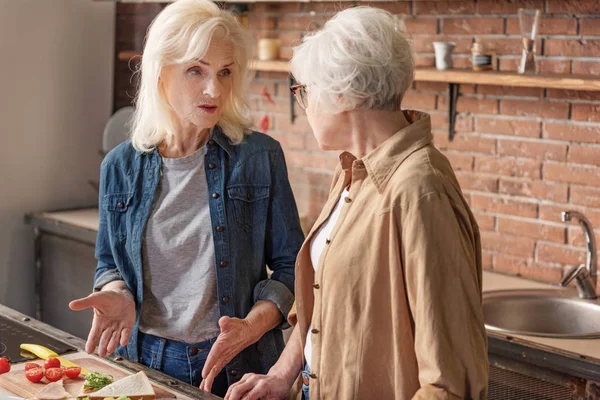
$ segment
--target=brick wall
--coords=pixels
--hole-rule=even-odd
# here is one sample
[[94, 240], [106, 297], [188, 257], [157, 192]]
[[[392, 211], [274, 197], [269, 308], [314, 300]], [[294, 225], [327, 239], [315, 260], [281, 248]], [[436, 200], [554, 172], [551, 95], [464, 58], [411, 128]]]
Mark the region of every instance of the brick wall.
[[[566, 225], [559, 220], [561, 211], [573, 209], [585, 212], [600, 233], [600, 92], [583, 92], [548, 89], [461, 85], [457, 109], [456, 138], [450, 143], [447, 137], [447, 85], [415, 81], [402, 106], [431, 112], [436, 145], [450, 160], [482, 230], [485, 268], [548, 282], [558, 282], [568, 267], [585, 261], [582, 232], [577, 225]], [[403, 20], [413, 42], [418, 66], [434, 66], [432, 42], [439, 39], [456, 41], [454, 63], [457, 68], [470, 68], [470, 46], [476, 37], [496, 43], [500, 70], [516, 70], [519, 58], [520, 44], [517, 11], [518, 7], [539, 8], [544, 12], [538, 42], [538, 64], [541, 71], [551, 73], [600, 75], [600, 3], [596, 0], [500, 0], [428, 1], [373, 2], [372, 4], [397, 14]], [[258, 72], [251, 89], [252, 106], [257, 123], [266, 113], [270, 121], [269, 133], [283, 144], [300, 211], [314, 221], [326, 198], [332, 173], [337, 161], [336, 155], [319, 150], [302, 112], [293, 125], [290, 121], [287, 73]], [[258, 3], [249, 5], [249, 27], [255, 38], [277, 36], [282, 39], [282, 58], [291, 57], [293, 45], [301, 39], [304, 31], [317, 28], [337, 11], [355, 3]], [[138, 8], [141, 20], [148, 17], [139, 9], [150, 5], [120, 5], [119, 10]], [[268, 102], [260, 95], [264, 88], [273, 97], [274, 105]], [[123, 104], [123, 93], [115, 93], [116, 103]], [[117, 62], [118, 72], [128, 64]], [[117, 47], [128, 40], [119, 38]]]

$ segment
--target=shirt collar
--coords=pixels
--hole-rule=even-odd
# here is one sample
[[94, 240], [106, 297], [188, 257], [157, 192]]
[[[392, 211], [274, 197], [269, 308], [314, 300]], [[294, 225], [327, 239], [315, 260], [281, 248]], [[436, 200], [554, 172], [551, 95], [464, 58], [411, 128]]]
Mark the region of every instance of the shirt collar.
[[426, 113], [413, 110], [404, 110], [404, 115], [410, 124], [396, 133], [360, 160], [348, 152], [344, 152], [340, 156], [341, 167], [345, 170], [351, 169], [354, 162], [363, 163], [368, 174], [373, 181], [379, 193], [383, 191], [391, 176], [408, 156], [417, 150], [428, 145], [432, 142], [433, 138], [431, 131], [431, 122], [430, 115]]

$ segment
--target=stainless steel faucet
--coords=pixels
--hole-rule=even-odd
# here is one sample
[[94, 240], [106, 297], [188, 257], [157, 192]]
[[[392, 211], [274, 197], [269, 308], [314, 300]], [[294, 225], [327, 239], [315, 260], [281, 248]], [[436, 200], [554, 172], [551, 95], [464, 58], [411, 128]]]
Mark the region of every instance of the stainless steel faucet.
[[577, 220], [583, 229], [587, 247], [587, 255], [586, 264], [582, 264], [570, 271], [565, 277], [559, 285], [566, 286], [575, 278], [576, 284], [580, 298], [587, 299], [596, 299], [597, 265], [597, 251], [594, 233], [591, 223], [582, 213], [575, 211], [566, 211], [561, 213], [562, 222], [568, 222], [574, 219]]

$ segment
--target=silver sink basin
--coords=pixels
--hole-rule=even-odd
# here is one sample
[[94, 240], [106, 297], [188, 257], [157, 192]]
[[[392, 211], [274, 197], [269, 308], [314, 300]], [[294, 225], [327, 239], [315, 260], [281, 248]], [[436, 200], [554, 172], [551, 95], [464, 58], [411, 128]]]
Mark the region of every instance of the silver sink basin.
[[600, 300], [580, 300], [573, 291], [565, 290], [500, 290], [483, 292], [483, 310], [485, 325], [488, 330], [513, 334], [560, 338], [600, 338]]

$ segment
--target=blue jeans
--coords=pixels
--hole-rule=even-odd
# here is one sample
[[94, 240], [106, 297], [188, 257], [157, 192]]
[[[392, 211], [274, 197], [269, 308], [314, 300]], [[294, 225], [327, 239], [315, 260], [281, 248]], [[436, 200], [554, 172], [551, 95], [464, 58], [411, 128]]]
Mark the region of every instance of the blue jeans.
[[[172, 377], [194, 386], [199, 387], [202, 380], [201, 374], [208, 355], [216, 339], [215, 338], [199, 343], [191, 344], [170, 340], [140, 332], [141, 353], [140, 363], [148, 367], [162, 372]], [[225, 370], [223, 370], [215, 379], [211, 390], [213, 394], [224, 397], [228, 388], [228, 382]]]
[[[302, 386], [303, 399], [305, 400], [309, 400], [309, 386], [308, 386], [303, 383]], [[310, 373], [310, 368], [309, 366], [306, 362], [305, 365], [304, 369], [302, 373], [303, 378], [310, 379], [309, 377]]]

